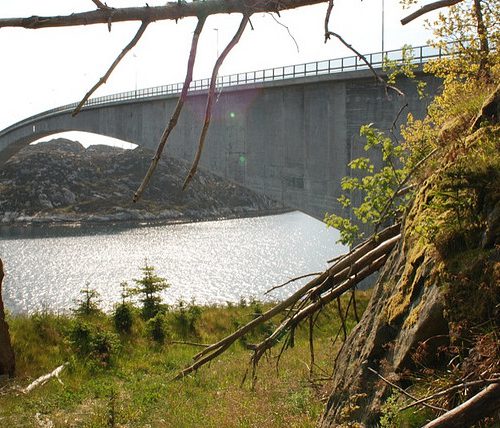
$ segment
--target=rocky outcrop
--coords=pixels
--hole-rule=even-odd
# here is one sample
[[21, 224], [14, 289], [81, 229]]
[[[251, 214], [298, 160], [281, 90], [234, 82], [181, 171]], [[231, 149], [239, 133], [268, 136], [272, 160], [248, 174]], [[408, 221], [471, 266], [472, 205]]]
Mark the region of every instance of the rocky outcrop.
[[[471, 134], [466, 136], [460, 157], [454, 154], [420, 185], [411, 209], [406, 217], [403, 237], [398, 248], [393, 251], [374, 289], [371, 300], [362, 318], [346, 340], [336, 360], [332, 384], [332, 392], [320, 424], [321, 428], [344, 426], [379, 426], [382, 405], [391, 393], [390, 386], [380, 376], [405, 388], [414, 386], [414, 379], [440, 373], [452, 374], [457, 379], [482, 379], [500, 371], [500, 345], [497, 338], [500, 325], [500, 189], [500, 159], [498, 155], [498, 140], [500, 129], [491, 100], [498, 100], [498, 88], [495, 97], [487, 99], [488, 115], [481, 128], [471, 128]], [[459, 360], [461, 364], [450, 364]]]
[[182, 181], [187, 174], [188, 165], [181, 161], [168, 158], [161, 161], [143, 198], [136, 204], [132, 203], [132, 196], [146, 173], [153, 153], [144, 149], [126, 150], [108, 146], [91, 146], [86, 149], [79, 143], [63, 139], [58, 139], [26, 147], [6, 163], [0, 172], [0, 223], [55, 222], [91, 221], [98, 222], [115, 221], [188, 220], [246, 215], [275, 210], [279, 207], [277, 203], [240, 186], [203, 171], [198, 172], [187, 191], [182, 191]]
[[3, 376], [13, 377], [15, 373], [15, 358], [13, 349], [11, 343], [8, 324], [5, 320], [5, 315], [2, 297], [2, 284], [4, 276], [3, 264], [0, 258], [0, 378]]

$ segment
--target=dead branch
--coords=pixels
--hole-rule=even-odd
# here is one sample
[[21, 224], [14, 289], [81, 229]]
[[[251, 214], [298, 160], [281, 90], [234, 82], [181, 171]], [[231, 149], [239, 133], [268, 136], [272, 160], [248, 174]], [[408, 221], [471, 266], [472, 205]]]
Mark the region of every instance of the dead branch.
[[186, 75], [181, 93], [169, 122], [163, 132], [155, 154], [153, 158], [146, 174], [141, 184], [135, 193], [133, 198], [133, 202], [137, 202], [139, 200], [148, 184], [158, 164], [170, 134], [177, 124], [181, 112], [188, 94], [189, 87], [192, 80], [199, 38], [206, 19], [205, 17], [201, 17], [198, 21], [197, 25], [194, 31], [191, 45], [190, 54], [188, 60]]
[[399, 409], [400, 412], [412, 407], [442, 396], [447, 395], [458, 390], [473, 387], [488, 385], [494, 383], [500, 383], [500, 379], [484, 379], [474, 381], [464, 382], [454, 385], [444, 390], [440, 391], [411, 403]]
[[299, 46], [295, 38], [290, 30], [288, 26], [287, 26], [281, 22], [271, 13], [269, 13], [269, 14], [277, 24], [283, 27], [287, 30], [288, 34], [293, 41], [296, 47], [298, 54], [300, 51]]
[[390, 85], [378, 74], [370, 63], [363, 54], [362, 54], [351, 45], [344, 40], [340, 35], [332, 31], [328, 31], [325, 35], [326, 40], [331, 36], [333, 36], [340, 40], [342, 44], [352, 51], [360, 59], [365, 63], [372, 73], [377, 81], [385, 87], [386, 91], [389, 89], [393, 91], [400, 96], [404, 96], [405, 95], [401, 90], [394, 86]]
[[[387, 379], [380, 374], [372, 368], [368, 366], [368, 370], [378, 376], [379, 378], [392, 387], [396, 389], [404, 395], [413, 400], [414, 401], [418, 401], [418, 398], [417, 398], [410, 394], [402, 388]], [[446, 412], [447, 410], [424, 402], [422, 402], [423, 405], [431, 409], [443, 412]]]
[[[179, 379], [196, 370], [222, 353], [238, 339], [257, 326], [269, 320], [279, 313], [288, 310], [286, 317], [270, 336], [257, 345], [248, 345], [250, 349], [255, 350], [251, 361], [253, 366], [253, 379], [255, 379], [255, 370], [260, 359], [266, 351], [275, 345], [285, 334], [290, 333], [289, 342], [282, 345], [284, 349], [293, 342], [292, 332], [300, 322], [322, 309], [326, 305], [356, 285], [365, 278], [382, 267], [392, 249], [400, 239], [400, 225], [395, 225], [384, 230], [377, 236], [373, 236], [364, 243], [346, 255], [320, 275], [295, 292], [291, 296], [237, 330], [228, 336], [201, 351], [193, 357], [194, 363], [180, 372], [174, 379]], [[380, 243], [382, 237], [387, 239]], [[363, 259], [363, 263], [358, 262]]]
[[175, 344], [186, 345], [190, 346], [201, 347], [205, 348], [211, 345], [206, 344], [193, 342], [185, 341], [177, 341], [173, 340], [175, 341], [171, 341], [168, 343]]
[[465, 428], [473, 425], [478, 421], [500, 409], [500, 383], [493, 383], [471, 398], [460, 405], [449, 411], [425, 425], [423, 428]]
[[267, 311], [230, 335], [194, 356], [195, 360], [216, 349], [228, 342], [232, 343], [258, 325], [269, 320], [286, 309], [294, 305], [310, 290], [316, 287], [320, 286], [328, 280], [330, 276], [333, 276], [352, 264], [352, 261], [367, 254], [376, 247], [379, 240], [390, 239], [399, 233], [400, 225], [398, 224], [387, 228], [380, 232], [379, 236], [373, 236], [340, 259], [319, 276], [309, 282], [282, 302]]
[[100, 0], [92, 0], [94, 4], [99, 8], [97, 9], [110, 9], [107, 5], [103, 4]]
[[116, 23], [130, 21], [144, 21], [153, 22], [163, 20], [177, 20], [188, 17], [200, 17], [219, 14], [239, 13], [249, 15], [253, 13], [270, 12], [293, 9], [305, 6], [326, 2], [326, 0], [248, 0], [244, 2], [240, 0], [210, 0], [194, 2], [169, 2], [165, 5], [152, 7], [148, 6], [123, 8], [99, 8], [95, 10], [59, 16], [34, 16], [23, 18], [6, 18], [0, 19], [0, 28], [7, 27], [17, 27], [31, 29], [88, 25]]
[[244, 14], [239, 27], [233, 38], [219, 56], [215, 64], [212, 72], [206, 106], [204, 123], [199, 140], [198, 147], [193, 163], [183, 185], [183, 190], [185, 190], [195, 174], [201, 157], [205, 140], [210, 124], [214, 98], [217, 76], [220, 67], [229, 53], [239, 41], [244, 31], [249, 20], [249, 15]]
[[251, 360], [253, 369], [253, 386], [257, 377], [255, 375], [258, 364], [263, 355], [276, 344], [287, 330], [293, 331], [298, 325], [301, 322], [309, 316], [313, 314], [335, 299], [340, 296], [361, 281], [382, 267], [387, 259], [387, 255], [384, 255], [374, 262], [367, 266], [360, 272], [322, 296], [315, 302], [310, 304], [290, 318], [286, 320], [266, 339], [256, 345], [248, 345], [249, 348], [255, 350]]
[[449, 7], [454, 5], [464, 0], [441, 0], [422, 6], [421, 8], [402, 19], [400, 24], [405, 25], [419, 17], [430, 12], [442, 8]]
[[312, 276], [317, 276], [321, 275], [321, 272], [313, 272], [315, 273], [311, 273], [299, 276], [291, 279], [287, 281], [286, 282], [273, 287], [265, 292], [264, 294], [268, 294], [275, 290], [283, 287], [293, 282]]
[[63, 370], [69, 363], [66, 362], [49, 373], [38, 378], [25, 388], [21, 390], [22, 393], [27, 394], [32, 391], [32, 390], [38, 386], [44, 385], [47, 381], [54, 377], [62, 384], [63, 384], [59, 377], [59, 376]]
[[112, 73], [116, 67], [119, 63], [125, 56], [137, 43], [140, 39], [144, 33], [146, 29], [150, 22], [144, 21], [141, 25], [139, 29], [134, 37], [130, 42], [122, 51], [117, 57], [107, 71], [92, 88], [88, 91], [75, 109], [72, 113], [73, 117], [77, 115], [81, 110], [85, 103], [90, 97], [101, 85], [105, 84]]

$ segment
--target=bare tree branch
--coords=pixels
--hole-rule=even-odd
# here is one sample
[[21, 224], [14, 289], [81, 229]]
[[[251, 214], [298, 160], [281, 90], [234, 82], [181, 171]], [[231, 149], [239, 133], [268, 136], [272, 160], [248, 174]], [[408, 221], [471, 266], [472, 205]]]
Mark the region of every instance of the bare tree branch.
[[423, 428], [435, 428], [468, 427], [473, 425], [478, 421], [492, 414], [500, 408], [500, 383], [493, 383], [471, 398], [458, 406], [425, 425]]
[[265, 292], [264, 294], [268, 294], [275, 290], [283, 287], [289, 284], [298, 280], [306, 278], [312, 276], [317, 276], [321, 275], [321, 272], [313, 272], [315, 273], [311, 273], [299, 276], [291, 279], [283, 283], [273, 287]]
[[129, 21], [147, 21], [152, 22], [162, 20], [176, 20], [188, 17], [199, 17], [217, 14], [238, 13], [248, 15], [261, 12], [275, 12], [326, 2], [326, 0], [248, 0], [244, 2], [240, 0], [207, 0], [209, 1], [185, 2], [169, 2], [164, 6], [151, 7], [147, 6], [141, 7], [99, 9], [86, 12], [75, 13], [61, 16], [33, 16], [25, 18], [8, 18], [0, 19], [0, 27], [19, 27], [31, 29], [54, 27], [74, 26], [100, 24], [108, 24], [110, 20], [114, 23]]
[[185, 190], [195, 174], [201, 157], [208, 129], [210, 125], [212, 111], [217, 77], [219, 69], [222, 64], [229, 53], [239, 41], [244, 31], [249, 20], [249, 15], [244, 14], [239, 27], [233, 38], [219, 56], [213, 68], [207, 100], [204, 123], [200, 137], [197, 151], [192, 165], [183, 185], [183, 190]]
[[119, 63], [125, 56], [138, 42], [142, 36], [150, 22], [143, 21], [139, 29], [134, 37], [130, 42], [122, 51], [117, 57], [107, 71], [92, 88], [88, 91], [75, 109], [72, 113], [73, 117], [77, 115], [81, 110], [86, 102], [90, 97], [101, 85], [105, 84], [112, 73], [116, 67]]
[[423, 6], [418, 10], [412, 13], [401, 20], [401, 25], [405, 25], [419, 17], [432, 11], [442, 8], [452, 6], [464, 0], [440, 0]]
[[290, 37], [293, 41], [294, 42], [298, 53], [300, 52], [299, 46], [295, 38], [291, 32], [288, 26], [287, 26], [281, 22], [271, 13], [269, 13], [269, 14], [277, 24], [278, 24], [286, 29]]
[[107, 5], [103, 4], [100, 0], [92, 0], [95, 5], [100, 9], [110, 9]]
[[133, 202], [137, 202], [140, 198], [148, 184], [156, 168], [168, 139], [169, 135], [175, 127], [177, 123], [188, 93], [189, 87], [192, 80], [197, 48], [200, 35], [207, 17], [201, 17], [199, 19], [193, 35], [190, 53], [188, 60], [187, 71], [182, 90], [174, 111], [168, 124], [163, 132], [155, 154], [153, 158], [150, 166], [141, 184], [135, 193], [133, 198]]
[[[373, 373], [386, 383], [392, 387], [396, 389], [404, 395], [416, 402], [419, 399], [410, 394], [402, 388], [387, 379], [380, 374], [372, 368], [368, 366], [368, 370]], [[445, 412], [448, 410], [423, 402], [422, 402], [423, 405], [431, 409], [443, 412]]]
[[389, 89], [397, 93], [398, 95], [402, 96], [406, 95], [396, 87], [388, 84], [374, 69], [373, 67], [363, 54], [356, 50], [353, 46], [348, 43], [338, 34], [329, 30], [325, 35], [326, 40], [331, 36], [336, 37], [345, 46], [357, 55], [368, 67], [378, 82], [380, 82], [386, 89]]

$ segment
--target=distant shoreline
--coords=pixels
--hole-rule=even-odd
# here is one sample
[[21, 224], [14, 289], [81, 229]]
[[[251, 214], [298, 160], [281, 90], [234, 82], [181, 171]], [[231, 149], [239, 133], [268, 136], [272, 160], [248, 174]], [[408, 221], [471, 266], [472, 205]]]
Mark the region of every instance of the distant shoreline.
[[196, 216], [194, 215], [175, 218], [171, 218], [123, 219], [111, 219], [105, 220], [103, 216], [95, 218], [85, 218], [72, 221], [70, 220], [59, 220], [49, 217], [26, 221], [16, 221], [0, 223], [0, 228], [6, 227], [19, 229], [32, 227], [43, 228], [60, 227], [75, 228], [83, 226], [102, 226], [129, 225], [133, 227], [184, 224], [245, 218], [262, 217], [274, 215], [285, 214], [297, 210], [290, 208], [276, 208], [274, 209], [259, 210], [234, 213], [220, 213], [212, 215], [204, 215]]

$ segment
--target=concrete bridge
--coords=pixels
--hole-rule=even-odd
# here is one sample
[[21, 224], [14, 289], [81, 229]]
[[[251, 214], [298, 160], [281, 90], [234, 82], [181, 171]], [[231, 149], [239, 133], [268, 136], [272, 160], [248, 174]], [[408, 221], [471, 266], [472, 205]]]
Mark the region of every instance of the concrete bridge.
[[[359, 133], [360, 126], [369, 123], [382, 130], [389, 130], [404, 103], [409, 103], [402, 118], [410, 111], [415, 117], [423, 117], [429, 100], [420, 100], [416, 90], [416, 83], [406, 78], [398, 79], [397, 86], [405, 92], [405, 98], [387, 93], [357, 56], [219, 77], [217, 98], [201, 164], [204, 168], [322, 220], [325, 212], [341, 212], [336, 200], [341, 191], [340, 179], [349, 173], [347, 165], [352, 158], [366, 156]], [[163, 129], [175, 106], [182, 83], [121, 93], [89, 100], [80, 114], [73, 118], [70, 114], [76, 103], [51, 110], [21, 121], [0, 132], [0, 168], [10, 157], [24, 146], [40, 138], [64, 131], [86, 131], [117, 138], [155, 150]], [[191, 161], [194, 155], [202, 125], [209, 79], [192, 82], [189, 96], [179, 121], [166, 148], [167, 155]], [[413, 62], [418, 65], [441, 54], [428, 47], [414, 48]], [[439, 83], [436, 79], [418, 72], [419, 77], [427, 82], [429, 94], [436, 93]], [[375, 68], [381, 68], [382, 58], [381, 53], [366, 55]], [[401, 56], [400, 50], [384, 53], [394, 59]]]

